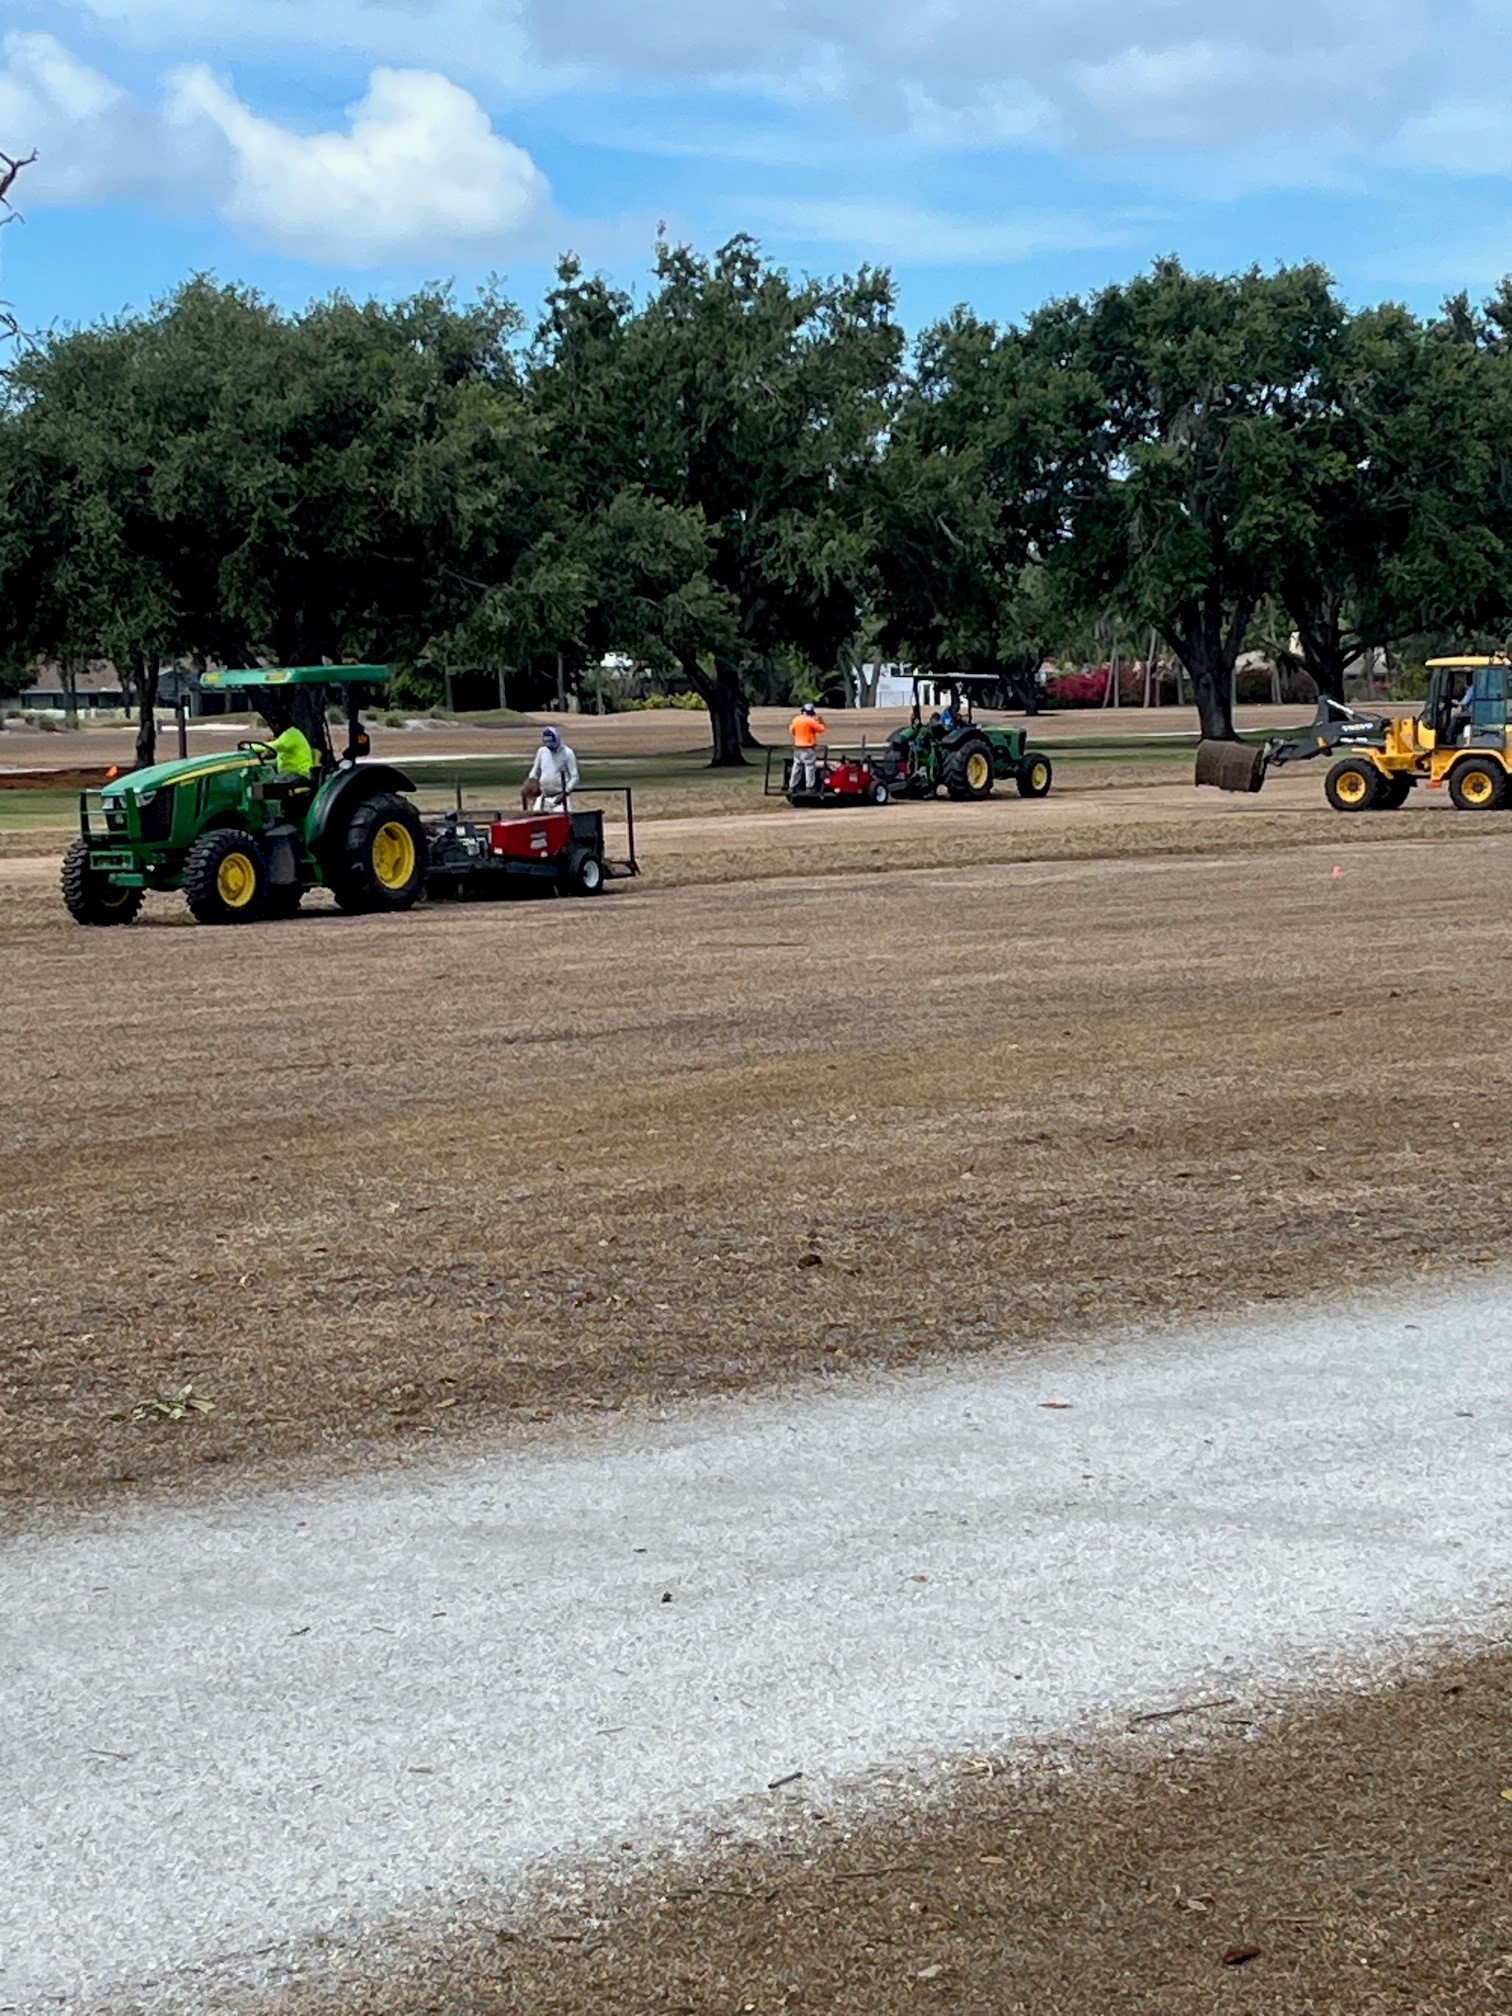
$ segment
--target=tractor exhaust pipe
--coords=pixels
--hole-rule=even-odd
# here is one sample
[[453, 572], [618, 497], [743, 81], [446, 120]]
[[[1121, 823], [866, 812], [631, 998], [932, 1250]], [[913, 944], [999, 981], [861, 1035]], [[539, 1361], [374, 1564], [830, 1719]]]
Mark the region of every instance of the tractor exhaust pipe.
[[1196, 757], [1194, 783], [1198, 786], [1209, 786], [1229, 792], [1256, 793], [1262, 789], [1270, 759], [1270, 752], [1266, 745], [1207, 739], [1200, 741]]

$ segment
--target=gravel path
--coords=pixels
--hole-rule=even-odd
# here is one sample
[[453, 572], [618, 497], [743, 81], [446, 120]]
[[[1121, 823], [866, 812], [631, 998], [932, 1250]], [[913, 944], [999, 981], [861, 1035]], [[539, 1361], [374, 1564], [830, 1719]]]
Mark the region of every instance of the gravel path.
[[0, 2007], [31, 2012], [131, 1991], [133, 2006], [205, 2005], [213, 1974], [268, 1946], [395, 1910], [416, 1913], [580, 1851], [673, 1839], [680, 1826], [800, 1770], [810, 1791], [884, 1765], [980, 1751], [1217, 1691], [1225, 1694], [1489, 1632], [1512, 1585], [1511, 1291], [1498, 1287], [1361, 1314], [1326, 1311], [1137, 1347], [1126, 1341], [757, 1405], [718, 1404], [527, 1456], [477, 1458], [422, 1474], [56, 1528], [13, 1541], [0, 1555]]

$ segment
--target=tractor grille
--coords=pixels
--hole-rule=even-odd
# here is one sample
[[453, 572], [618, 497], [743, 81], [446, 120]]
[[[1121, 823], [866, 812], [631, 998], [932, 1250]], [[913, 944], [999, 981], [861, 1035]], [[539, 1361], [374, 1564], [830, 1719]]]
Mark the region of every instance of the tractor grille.
[[146, 841], [165, 841], [171, 832], [173, 809], [173, 789], [160, 789], [147, 804], [139, 808], [142, 838]]

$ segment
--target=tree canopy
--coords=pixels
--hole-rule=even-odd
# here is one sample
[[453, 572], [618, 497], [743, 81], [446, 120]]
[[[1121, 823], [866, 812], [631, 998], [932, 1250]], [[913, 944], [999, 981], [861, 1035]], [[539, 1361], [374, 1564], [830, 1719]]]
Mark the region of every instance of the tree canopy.
[[989, 674], [1030, 707], [1042, 659], [1096, 628], [1160, 636], [1191, 675], [1205, 733], [1231, 735], [1234, 668], [1262, 617], [1323, 691], [1336, 692], [1359, 650], [1423, 636], [1501, 636], [1512, 619], [1512, 282], [1478, 308], [1461, 296], [1425, 320], [1394, 304], [1351, 309], [1314, 264], [1214, 277], [1165, 259], [1134, 279], [997, 326], [962, 308], [907, 343], [886, 273], [796, 279], [740, 236], [710, 256], [663, 241], [641, 299], [564, 260], [535, 327], [494, 291], [463, 303], [441, 289], [389, 304], [335, 296], [287, 314], [249, 290], [196, 277], [151, 310], [11, 347], [0, 414], [0, 666], [114, 659], [142, 693], [144, 755], [159, 665], [379, 658], [421, 694], [457, 674], [480, 673], [527, 704], [586, 683], [605, 656], [619, 653], [708, 706], [714, 762], [742, 762], [751, 702], [826, 687], [867, 647], [933, 672]]

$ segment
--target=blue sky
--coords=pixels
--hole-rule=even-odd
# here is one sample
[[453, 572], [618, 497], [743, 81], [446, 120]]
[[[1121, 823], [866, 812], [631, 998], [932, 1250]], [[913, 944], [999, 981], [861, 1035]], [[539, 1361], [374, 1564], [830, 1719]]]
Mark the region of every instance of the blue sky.
[[292, 306], [335, 287], [390, 295], [440, 277], [470, 288], [492, 272], [532, 311], [562, 249], [638, 287], [659, 225], [708, 249], [742, 229], [794, 268], [832, 273], [867, 261], [892, 267], [911, 327], [963, 300], [1006, 318], [1053, 294], [1125, 277], [1165, 250], [1212, 268], [1319, 257], [1356, 301], [1392, 296], [1426, 309], [1460, 286], [1481, 294], [1512, 268], [1512, 8], [1500, 0], [863, 0], [7, 0], [0, 22], [0, 152], [40, 152], [13, 192], [26, 220], [0, 235], [0, 287], [31, 329], [139, 307], [197, 269], [249, 282]]

